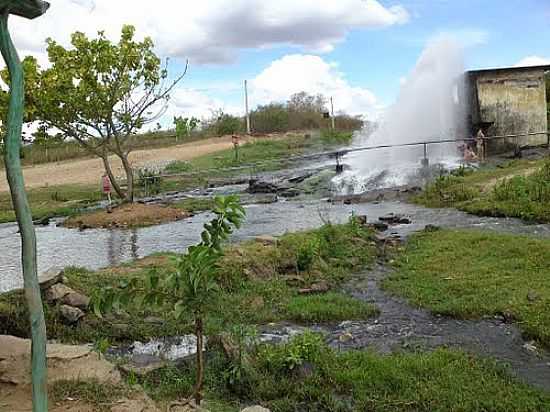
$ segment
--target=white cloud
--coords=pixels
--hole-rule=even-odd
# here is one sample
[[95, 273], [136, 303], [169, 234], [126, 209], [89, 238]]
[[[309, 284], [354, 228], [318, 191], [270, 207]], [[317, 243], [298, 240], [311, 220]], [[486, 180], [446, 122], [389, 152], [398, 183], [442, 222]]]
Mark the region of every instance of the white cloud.
[[122, 24], [134, 24], [141, 35], [148, 35], [153, 38], [161, 55], [191, 59], [191, 63], [224, 63], [235, 59], [240, 49], [274, 47], [284, 45], [299, 47], [309, 51], [324, 52], [332, 50], [336, 44], [344, 40], [349, 31], [356, 28], [381, 28], [407, 22], [409, 18], [408, 12], [401, 6], [384, 7], [378, 0], [281, 0], [274, 1], [256, 0], [211, 0], [199, 2], [166, 0], [146, 1], [124, 0], [55, 0], [47, 14], [31, 22], [14, 16], [12, 24], [15, 40], [21, 51], [34, 53], [44, 53], [44, 39], [50, 37], [64, 44], [68, 43], [70, 33], [79, 30], [91, 35], [103, 29], [110, 38], [118, 38]]
[[175, 90], [171, 95], [170, 105], [164, 118], [170, 121], [175, 116], [182, 115], [188, 117], [194, 116], [200, 119], [209, 118], [215, 110], [221, 109], [225, 112], [235, 114], [242, 114], [243, 109], [227, 104], [219, 98], [212, 97], [209, 93], [195, 89], [181, 87]]
[[335, 112], [342, 111], [351, 114], [361, 114], [376, 115], [380, 107], [374, 94], [367, 89], [351, 86], [342, 73], [338, 71], [337, 64], [327, 62], [319, 56], [295, 54], [286, 56], [273, 62], [255, 78], [251, 82], [251, 105], [264, 104], [274, 101], [286, 101], [293, 94], [303, 91], [313, 94], [322, 94], [329, 99], [330, 95], [334, 98]]
[[524, 58], [518, 62], [513, 66], [518, 67], [539, 66], [546, 65], [550, 65], [550, 58], [546, 58], [538, 56], [529, 56]]

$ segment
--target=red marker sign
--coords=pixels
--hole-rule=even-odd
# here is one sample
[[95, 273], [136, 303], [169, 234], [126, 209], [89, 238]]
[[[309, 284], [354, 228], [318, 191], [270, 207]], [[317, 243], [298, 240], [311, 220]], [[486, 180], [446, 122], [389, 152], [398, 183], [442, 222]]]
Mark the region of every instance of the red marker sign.
[[111, 192], [111, 183], [109, 177], [106, 175], [105, 174], [102, 178], [102, 189], [104, 194], [110, 194]]

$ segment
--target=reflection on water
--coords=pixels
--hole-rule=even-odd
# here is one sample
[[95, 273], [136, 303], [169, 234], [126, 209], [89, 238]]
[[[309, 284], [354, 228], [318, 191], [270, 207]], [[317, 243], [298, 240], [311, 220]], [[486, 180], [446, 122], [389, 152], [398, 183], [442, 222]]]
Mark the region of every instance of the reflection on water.
[[[158, 252], [183, 252], [187, 246], [199, 241], [203, 223], [210, 218], [210, 214], [200, 214], [188, 219], [156, 226], [131, 230], [111, 229], [93, 229], [82, 231], [57, 226], [58, 220], [45, 227], [37, 227], [38, 264], [40, 273], [52, 267], [79, 266], [94, 269], [118, 264]], [[550, 236], [550, 225], [528, 225], [513, 219], [499, 219], [475, 217], [450, 209], [434, 210], [404, 203], [388, 202], [352, 205], [332, 204], [325, 201], [311, 201], [309, 202], [281, 202], [270, 204], [246, 206], [247, 216], [245, 224], [231, 239], [237, 241], [265, 234], [277, 235], [289, 231], [302, 230], [320, 226], [325, 221], [339, 223], [348, 219], [352, 212], [361, 215], [367, 214], [371, 221], [389, 212], [406, 214], [412, 218], [413, 224], [394, 228], [397, 232], [408, 232], [421, 229], [427, 224], [456, 227], [478, 227], [488, 230], [495, 230], [519, 233], [528, 233]], [[0, 224], [0, 291], [5, 291], [21, 285], [20, 240], [16, 224]]]

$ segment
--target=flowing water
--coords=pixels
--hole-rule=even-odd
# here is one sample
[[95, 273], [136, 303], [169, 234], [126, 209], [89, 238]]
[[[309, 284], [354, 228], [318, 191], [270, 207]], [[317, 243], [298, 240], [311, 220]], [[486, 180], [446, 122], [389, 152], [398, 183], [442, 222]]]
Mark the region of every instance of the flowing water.
[[[421, 229], [427, 224], [455, 227], [476, 227], [481, 229], [550, 236], [550, 225], [528, 225], [514, 219], [498, 219], [472, 216], [452, 209], [429, 209], [405, 203], [388, 202], [348, 205], [323, 201], [288, 201], [246, 206], [247, 216], [245, 224], [232, 238], [234, 242], [265, 234], [282, 234], [288, 231], [296, 231], [321, 226], [324, 220], [336, 223], [347, 221], [351, 214], [368, 215], [370, 221], [390, 212], [404, 214], [411, 217], [412, 224], [393, 228], [402, 234]], [[151, 227], [130, 230], [116, 229], [92, 229], [81, 231], [60, 226], [61, 220], [53, 220], [49, 226], [36, 227], [38, 246], [38, 263], [40, 273], [52, 267], [78, 266], [95, 269], [118, 264], [158, 252], [182, 252], [188, 246], [198, 241], [202, 226], [211, 216], [205, 212], [184, 220]], [[0, 248], [3, 252], [0, 256], [0, 291], [6, 291], [21, 285], [20, 240], [16, 224], [1, 224], [0, 229]]]

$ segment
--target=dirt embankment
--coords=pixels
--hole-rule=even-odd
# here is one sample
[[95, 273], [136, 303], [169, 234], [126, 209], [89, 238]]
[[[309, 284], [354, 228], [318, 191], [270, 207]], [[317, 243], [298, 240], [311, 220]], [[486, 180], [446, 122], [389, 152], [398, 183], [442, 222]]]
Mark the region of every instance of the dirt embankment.
[[83, 229], [96, 228], [130, 228], [150, 226], [168, 222], [176, 221], [191, 216], [187, 211], [171, 207], [156, 205], [147, 205], [136, 203], [119, 206], [115, 208], [111, 211], [101, 210], [95, 212], [87, 213], [67, 219], [64, 223], [66, 227]]

